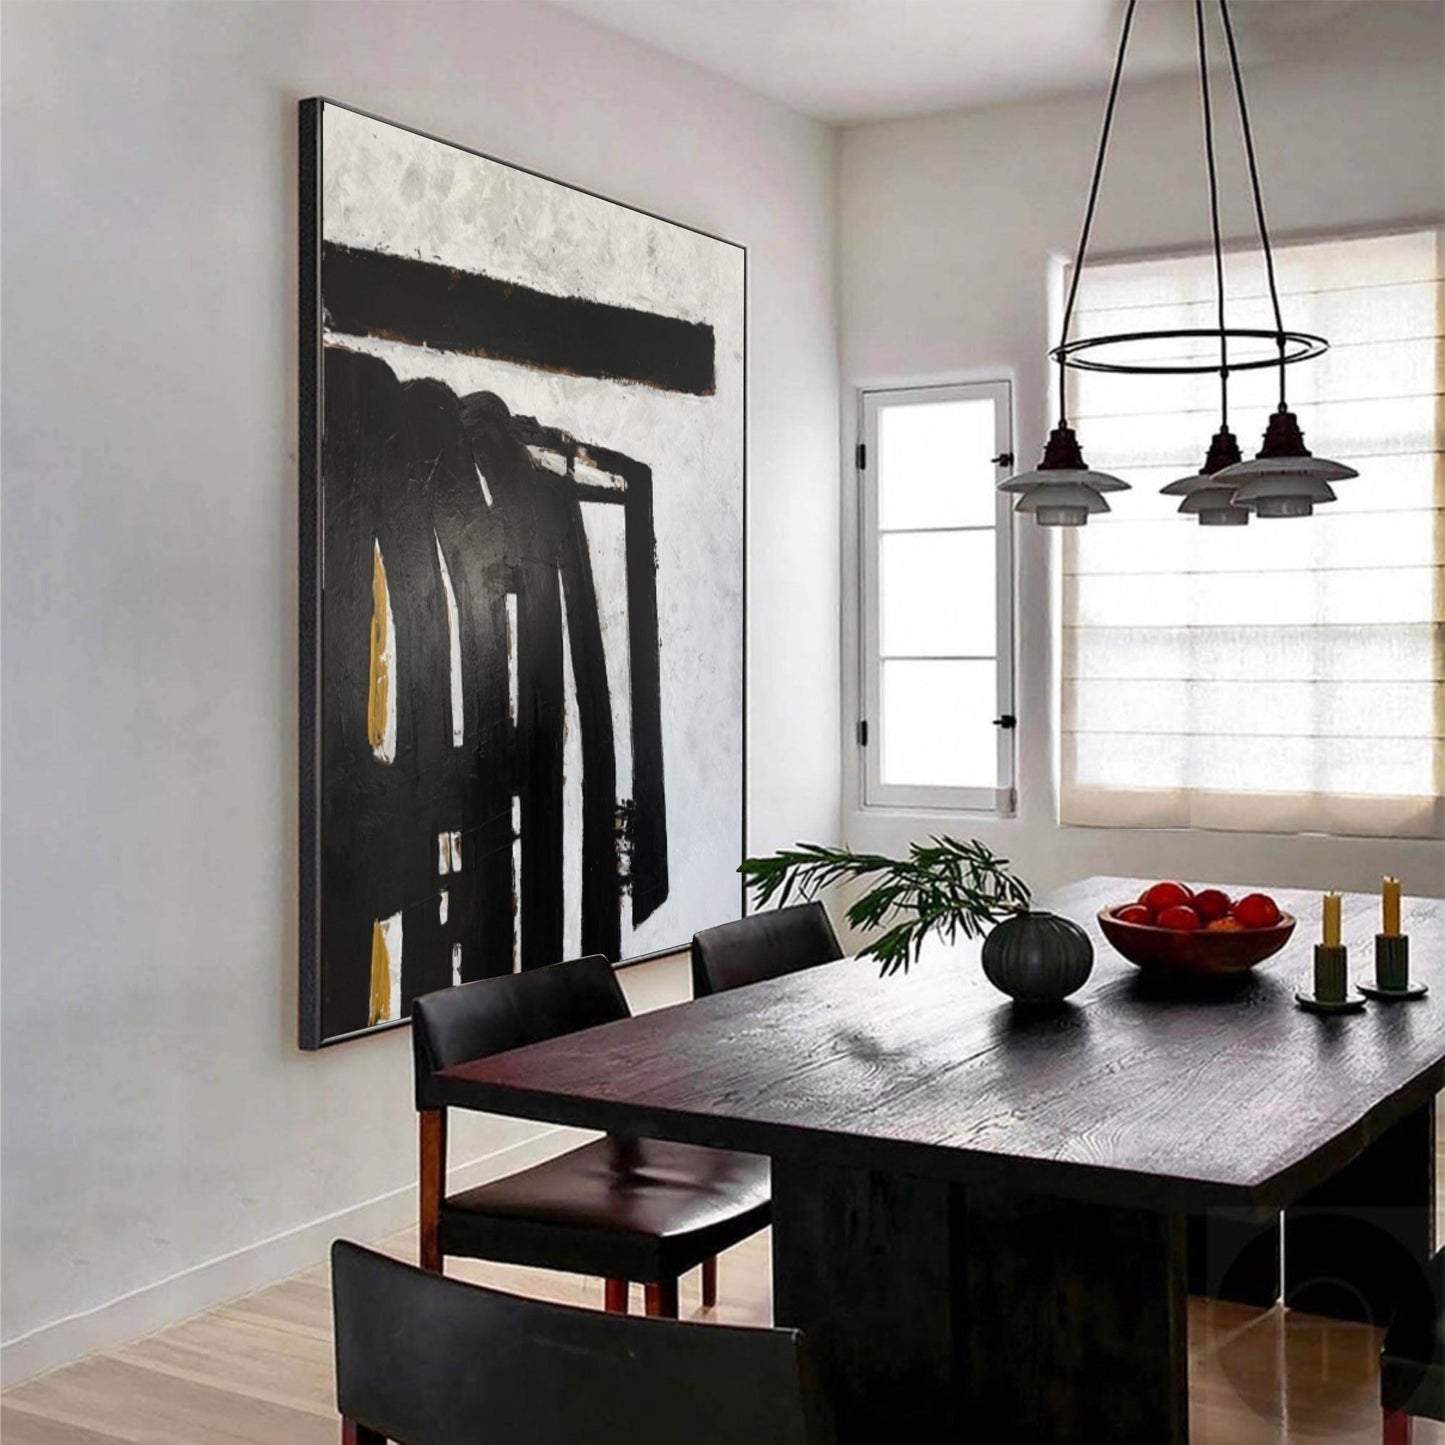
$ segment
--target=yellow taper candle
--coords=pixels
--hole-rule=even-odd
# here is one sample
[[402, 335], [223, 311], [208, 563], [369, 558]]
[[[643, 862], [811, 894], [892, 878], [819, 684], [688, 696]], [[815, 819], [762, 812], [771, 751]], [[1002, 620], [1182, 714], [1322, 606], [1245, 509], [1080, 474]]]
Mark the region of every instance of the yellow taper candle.
[[1323, 905], [1323, 944], [1328, 947], [1339, 947], [1341, 940], [1341, 895], [1334, 892], [1324, 894]]
[[1401, 883], [1396, 877], [1386, 876], [1383, 880], [1383, 934], [1392, 937], [1400, 936], [1401, 931]]

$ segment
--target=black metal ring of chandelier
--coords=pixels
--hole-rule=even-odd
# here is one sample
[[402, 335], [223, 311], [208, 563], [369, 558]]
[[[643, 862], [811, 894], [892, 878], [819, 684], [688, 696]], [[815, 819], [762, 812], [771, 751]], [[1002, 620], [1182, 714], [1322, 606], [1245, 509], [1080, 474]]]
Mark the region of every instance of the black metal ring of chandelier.
[[1195, 363], [1158, 363], [1100, 360], [1082, 354], [1109, 346], [1146, 342], [1208, 338], [1221, 342], [1265, 340], [1275, 342], [1277, 350], [1271, 355], [1244, 360], [1230, 359], [1223, 368], [1224, 373], [1280, 367], [1318, 358], [1330, 348], [1325, 338], [1309, 333], [1255, 328], [1219, 327], [1154, 330], [1074, 339], [1052, 349], [1049, 354], [1051, 359], [1068, 368], [1085, 371], [1140, 375], [1178, 375], [1222, 372], [1219, 358]]

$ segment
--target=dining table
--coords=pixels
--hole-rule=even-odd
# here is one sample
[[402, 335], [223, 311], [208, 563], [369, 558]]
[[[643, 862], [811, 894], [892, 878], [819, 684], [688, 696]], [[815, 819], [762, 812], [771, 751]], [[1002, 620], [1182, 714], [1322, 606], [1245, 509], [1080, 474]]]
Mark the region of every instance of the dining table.
[[[1413, 977], [1432, 986], [1426, 997], [1329, 1017], [1297, 1008], [1294, 992], [1309, 989], [1320, 911], [1318, 893], [1270, 890], [1299, 923], [1286, 948], [1226, 988], [1167, 988], [1114, 953], [1097, 926], [1098, 910], [1136, 898], [1149, 880], [1094, 876], [1035, 898], [1033, 907], [1072, 918], [1090, 934], [1096, 961], [1088, 982], [1062, 1005], [1018, 1006], [982, 978], [976, 939], [935, 945], [910, 972], [881, 977], [876, 961], [854, 957], [448, 1068], [436, 1077], [448, 1105], [613, 1133], [757, 1152], [771, 1158], [774, 1322], [804, 1331], [843, 1441], [1186, 1442], [1189, 1430], [1186, 1296], [1191, 1292], [1381, 1323], [1434, 1250], [1435, 1096], [1445, 1082], [1445, 899], [1410, 897], [1403, 903]], [[1371, 979], [1380, 900], [1346, 893], [1341, 921], [1355, 979]]]

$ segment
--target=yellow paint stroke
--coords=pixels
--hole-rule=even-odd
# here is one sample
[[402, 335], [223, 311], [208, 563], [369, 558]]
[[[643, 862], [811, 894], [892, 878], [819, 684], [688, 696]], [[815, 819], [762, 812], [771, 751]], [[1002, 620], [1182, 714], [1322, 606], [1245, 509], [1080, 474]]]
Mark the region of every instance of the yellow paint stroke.
[[373, 610], [370, 629], [370, 649], [367, 721], [369, 742], [374, 752], [380, 754], [386, 741], [391, 681], [389, 662], [389, 621], [390, 613], [387, 580], [378, 542], [374, 545], [373, 568]]
[[375, 921], [373, 927], [371, 967], [369, 1027], [389, 1020], [391, 1016], [391, 981], [390, 956], [387, 938], [381, 921]]

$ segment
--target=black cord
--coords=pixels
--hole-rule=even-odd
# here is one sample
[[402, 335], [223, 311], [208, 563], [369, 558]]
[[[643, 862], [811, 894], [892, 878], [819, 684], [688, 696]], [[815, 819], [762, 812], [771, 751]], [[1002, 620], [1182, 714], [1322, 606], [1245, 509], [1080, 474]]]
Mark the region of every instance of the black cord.
[[1263, 204], [1256, 156], [1234, 33], [1227, 0], [1218, 1], [1228, 48], [1257, 221], [1276, 326], [1276, 341], [1279, 352], [1280, 410], [1286, 409], [1285, 355], [1286, 343], [1272, 252]]
[[1217, 316], [1220, 346], [1221, 428], [1228, 427], [1228, 353], [1225, 326], [1225, 281], [1221, 234], [1219, 198], [1203, 0], [1195, 0], [1195, 12], [1205, 150], [1209, 187], [1217, 299]]
[[[1080, 278], [1085, 258], [1108, 146], [1113, 117], [1131, 28], [1138, 0], [1129, 0], [1122, 27], [1081, 234], [1075, 256], [1063, 320], [1060, 347], [1067, 343]], [[1067, 426], [1066, 373], [1064, 358], [1062, 353], [1059, 357], [1060, 426]]]

